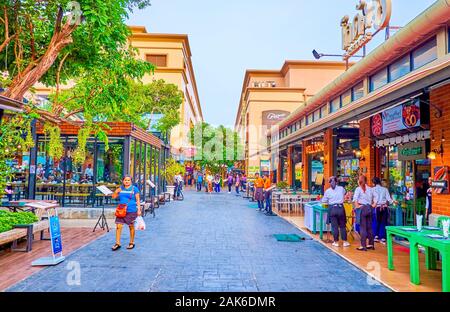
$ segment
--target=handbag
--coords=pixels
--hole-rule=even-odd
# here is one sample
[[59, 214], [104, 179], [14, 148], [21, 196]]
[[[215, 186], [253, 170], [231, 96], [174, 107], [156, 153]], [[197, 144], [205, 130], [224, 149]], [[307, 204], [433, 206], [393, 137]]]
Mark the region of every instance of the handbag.
[[126, 216], [127, 212], [127, 207], [131, 200], [134, 194], [134, 188], [133, 186], [133, 190], [127, 203], [125, 204], [118, 204], [118, 205], [115, 212], [115, 216], [119, 218], [123, 218]]

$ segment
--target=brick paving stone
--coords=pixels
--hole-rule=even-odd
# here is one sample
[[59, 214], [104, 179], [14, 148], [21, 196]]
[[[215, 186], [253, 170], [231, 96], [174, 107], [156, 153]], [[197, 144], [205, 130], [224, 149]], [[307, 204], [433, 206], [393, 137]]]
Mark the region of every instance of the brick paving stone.
[[[113, 231], [71, 254], [65, 262], [55, 267], [49, 267], [10, 287], [7, 291], [151, 291], [198, 291], [202, 292], [241, 291], [388, 291], [384, 286], [367, 283], [367, 275], [316, 241], [310, 240], [294, 243], [276, 241], [272, 234], [296, 234], [302, 237], [309, 237], [286, 221], [278, 217], [266, 217], [261, 213], [248, 208], [250, 202], [232, 194], [221, 193], [212, 195], [186, 191], [184, 201], [169, 203], [156, 210], [156, 218], [146, 217], [147, 231], [137, 231], [135, 250], [126, 250], [129, 232], [126, 228], [123, 233], [122, 242], [123, 248], [115, 252], [110, 249], [114, 242], [114, 235]], [[67, 281], [70, 272], [66, 267], [67, 261], [77, 261], [80, 265], [80, 286]]]

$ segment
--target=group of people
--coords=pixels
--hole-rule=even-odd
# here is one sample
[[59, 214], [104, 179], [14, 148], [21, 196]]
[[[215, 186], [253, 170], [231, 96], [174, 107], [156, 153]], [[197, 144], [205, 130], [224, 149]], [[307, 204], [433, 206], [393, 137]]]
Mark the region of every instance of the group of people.
[[[375, 242], [380, 242], [384, 243], [386, 240], [386, 227], [388, 224], [388, 207], [395, 203], [391, 197], [387, 188], [381, 185], [381, 179], [377, 177], [372, 178], [373, 187], [368, 186], [366, 176], [360, 175], [358, 181], [358, 186], [355, 191], [352, 200], [357, 213], [357, 222], [360, 226], [361, 246], [356, 249], [360, 251], [375, 250]], [[345, 248], [350, 246], [347, 240], [347, 234], [346, 227], [347, 219], [344, 207], [344, 203], [346, 191], [343, 187], [338, 185], [338, 178], [333, 176], [329, 179], [330, 187], [326, 190], [321, 202], [327, 204], [329, 208], [329, 217], [331, 224], [333, 236], [333, 246], [339, 247], [339, 233]]]
[[[258, 210], [265, 212], [266, 215], [271, 216], [276, 215], [272, 211], [272, 184], [269, 175], [264, 175], [261, 177], [259, 173], [255, 173], [254, 190], [254, 198], [258, 203]], [[265, 208], [264, 206], [265, 203]]]
[[214, 175], [214, 176], [210, 173], [197, 172], [196, 182], [196, 186], [197, 192], [201, 192], [204, 185], [206, 193], [221, 193], [221, 186], [228, 186], [228, 193], [232, 193], [233, 186], [235, 187], [236, 195], [240, 195], [240, 192], [245, 191], [247, 186], [247, 178], [245, 174], [244, 175], [237, 173], [233, 174], [229, 172], [226, 178], [225, 182], [219, 174]]

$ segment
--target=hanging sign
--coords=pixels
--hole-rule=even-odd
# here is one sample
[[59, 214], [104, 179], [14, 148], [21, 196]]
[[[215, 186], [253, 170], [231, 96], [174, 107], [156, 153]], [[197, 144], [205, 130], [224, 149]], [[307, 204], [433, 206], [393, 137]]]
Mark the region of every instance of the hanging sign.
[[432, 185], [431, 185], [434, 192], [434, 193], [439, 194], [449, 194], [449, 183], [450, 179], [449, 174], [449, 167], [447, 166], [443, 166], [439, 167], [435, 167], [434, 172], [434, 180], [432, 181]]
[[394, 107], [372, 117], [371, 122], [372, 135], [377, 136], [402, 130], [417, 127], [421, 125], [420, 104], [419, 99], [415, 99], [410, 102]]
[[346, 52], [344, 56], [344, 61], [354, 55], [372, 39], [374, 30], [378, 31], [387, 27], [391, 18], [392, 8], [392, 4], [391, 0], [360, 0], [356, 7], [357, 10], [362, 12], [356, 14], [352, 20], [348, 15], [342, 18], [341, 22], [342, 34], [342, 49]]
[[401, 146], [399, 146], [398, 159], [401, 161], [418, 160], [427, 158], [426, 153], [426, 146], [425, 141], [422, 141], [418, 142], [413, 142], [405, 144]]

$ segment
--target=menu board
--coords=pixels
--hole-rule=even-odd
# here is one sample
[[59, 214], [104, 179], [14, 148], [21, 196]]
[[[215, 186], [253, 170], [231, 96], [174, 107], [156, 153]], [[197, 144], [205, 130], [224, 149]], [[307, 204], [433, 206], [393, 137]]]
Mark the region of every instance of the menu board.
[[414, 99], [414, 100], [392, 108], [385, 111], [372, 117], [371, 120], [371, 124], [372, 132], [373, 136], [378, 136], [389, 133], [420, 126], [421, 122], [420, 107], [420, 99]]

